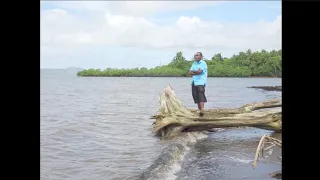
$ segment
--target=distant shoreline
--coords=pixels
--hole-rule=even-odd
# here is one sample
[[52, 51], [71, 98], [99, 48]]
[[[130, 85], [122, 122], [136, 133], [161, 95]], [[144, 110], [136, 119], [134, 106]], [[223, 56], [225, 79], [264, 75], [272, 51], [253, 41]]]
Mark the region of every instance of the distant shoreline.
[[[159, 77], [157, 78], [161, 77], [166, 78], [164, 77], [169, 77], [184, 78], [191, 78], [187, 76], [122, 76], [124, 75], [118, 76], [98, 76], [88, 75], [86, 76], [77, 76], [80, 77]], [[239, 77], [223, 76], [208, 76], [208, 78], [276, 78], [280, 79], [283, 77], [263, 76], [253, 76], [243, 77]]]
[[[252, 52], [249, 48], [248, 50], [234, 55], [230, 58], [222, 57], [220, 53], [215, 55], [210, 59], [202, 59], [206, 64], [208, 77], [252, 78], [276, 78], [282, 76], [282, 50], [273, 50], [269, 52], [264, 50]], [[137, 68], [123, 69], [125, 68], [117, 69], [111, 68], [109, 67], [103, 70], [101, 69], [85, 69], [77, 73], [78, 76], [87, 77], [188, 77], [188, 73], [191, 67], [193, 67], [194, 59], [187, 60], [183, 55], [181, 51], [179, 51], [169, 64], [155, 67], [153, 68], [147, 68], [143, 67], [141, 68], [135, 67]], [[269, 57], [266, 59], [263, 57]]]
[[256, 88], [268, 91], [282, 91], [282, 86], [252, 86], [247, 88]]
[[282, 77], [272, 76], [250, 76], [247, 78], [280, 78]]

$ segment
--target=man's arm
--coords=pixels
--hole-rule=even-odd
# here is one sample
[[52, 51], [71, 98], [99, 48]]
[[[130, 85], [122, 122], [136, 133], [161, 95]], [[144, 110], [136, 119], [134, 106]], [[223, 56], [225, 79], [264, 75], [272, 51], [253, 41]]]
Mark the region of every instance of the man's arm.
[[191, 75], [195, 75], [194, 71], [190, 70], [189, 71], [188, 75], [193, 76]]
[[206, 73], [207, 71], [207, 65], [205, 61], [201, 64], [204, 64], [202, 65], [202, 69], [203, 71], [201, 72]]
[[197, 75], [200, 74], [202, 74], [202, 73], [207, 71], [207, 65], [204, 61], [201, 65], [201, 69], [200, 67], [199, 70], [193, 72]]
[[202, 73], [203, 71], [204, 70], [200, 69], [196, 71], [193, 71], [194, 74], [197, 75]]
[[193, 63], [191, 67], [190, 67], [188, 75], [190, 76], [195, 75], [193, 69], [194, 71], [194, 65]]

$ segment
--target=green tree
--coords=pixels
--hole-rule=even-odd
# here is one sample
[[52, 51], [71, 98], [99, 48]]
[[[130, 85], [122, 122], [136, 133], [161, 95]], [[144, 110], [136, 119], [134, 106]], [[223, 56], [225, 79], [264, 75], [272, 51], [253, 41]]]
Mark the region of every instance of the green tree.
[[[222, 57], [221, 53], [215, 54], [210, 60], [204, 59], [207, 63], [208, 67], [208, 77], [237, 77], [260, 76], [276, 76], [281, 77], [282, 69], [282, 50], [273, 50], [269, 52], [265, 50], [257, 51], [253, 52], [249, 48], [248, 50], [239, 52], [238, 54], [234, 55], [230, 58]], [[101, 76], [118, 77], [122, 76], [137, 77], [172, 77], [187, 76], [189, 68], [190, 68], [193, 62], [193, 59], [187, 61], [182, 52], [181, 51], [176, 53], [176, 54], [172, 60], [168, 65], [158, 66], [154, 68], [146, 68], [120, 69], [113, 69], [109, 67], [104, 70], [98, 69], [86, 69], [78, 72], [77, 75], [80, 76]]]

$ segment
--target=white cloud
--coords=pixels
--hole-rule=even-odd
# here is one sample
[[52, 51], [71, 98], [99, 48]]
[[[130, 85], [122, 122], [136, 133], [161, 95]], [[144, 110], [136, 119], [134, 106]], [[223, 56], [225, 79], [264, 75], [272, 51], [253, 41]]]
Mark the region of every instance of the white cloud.
[[[93, 2], [79, 1], [75, 2], [59, 1], [54, 2], [61, 9], [45, 10], [41, 12], [41, 48], [46, 50], [42, 52], [42, 58], [45, 58], [55, 53], [50, 51], [56, 51], [60, 48], [65, 52], [67, 47], [76, 47], [82, 45], [92, 45], [99, 44], [129, 46], [149, 48], [191, 49], [220, 49], [218, 50], [235, 53], [249, 48], [254, 49], [276, 49], [281, 48], [281, 15], [272, 22], [267, 22], [261, 21], [253, 23], [204, 21], [197, 17], [180, 16], [172, 25], [158, 25], [153, 21], [147, 18], [153, 13], [167, 10], [188, 9], [197, 8], [205, 5], [217, 3], [208, 1], [202, 2], [189, 1], [184, 3], [177, 1], [161, 1], [153, 2], [147, 1], [139, 2], [129, 1], [111, 2], [97, 1]], [[67, 9], [78, 10], [89, 15], [68, 12]], [[61, 55], [61, 52], [55, 52]]]

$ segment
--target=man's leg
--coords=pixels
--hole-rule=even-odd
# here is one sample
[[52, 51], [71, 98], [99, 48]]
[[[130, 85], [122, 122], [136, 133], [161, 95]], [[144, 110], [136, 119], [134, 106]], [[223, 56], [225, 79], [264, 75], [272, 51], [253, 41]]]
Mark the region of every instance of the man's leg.
[[203, 116], [204, 112], [204, 103], [208, 101], [207, 100], [205, 94], [205, 87], [201, 85], [197, 86], [198, 88], [198, 96], [199, 102], [200, 112], [200, 116]]
[[197, 103], [198, 107], [198, 110], [201, 110], [201, 102]]
[[200, 102], [199, 105], [200, 110], [199, 108], [199, 110], [203, 111], [204, 109], [204, 102]]
[[201, 108], [200, 107], [198, 95], [199, 94], [198, 91], [198, 87], [194, 86], [193, 82], [192, 84], [192, 93], [193, 99], [195, 104], [197, 104], [199, 111]]

